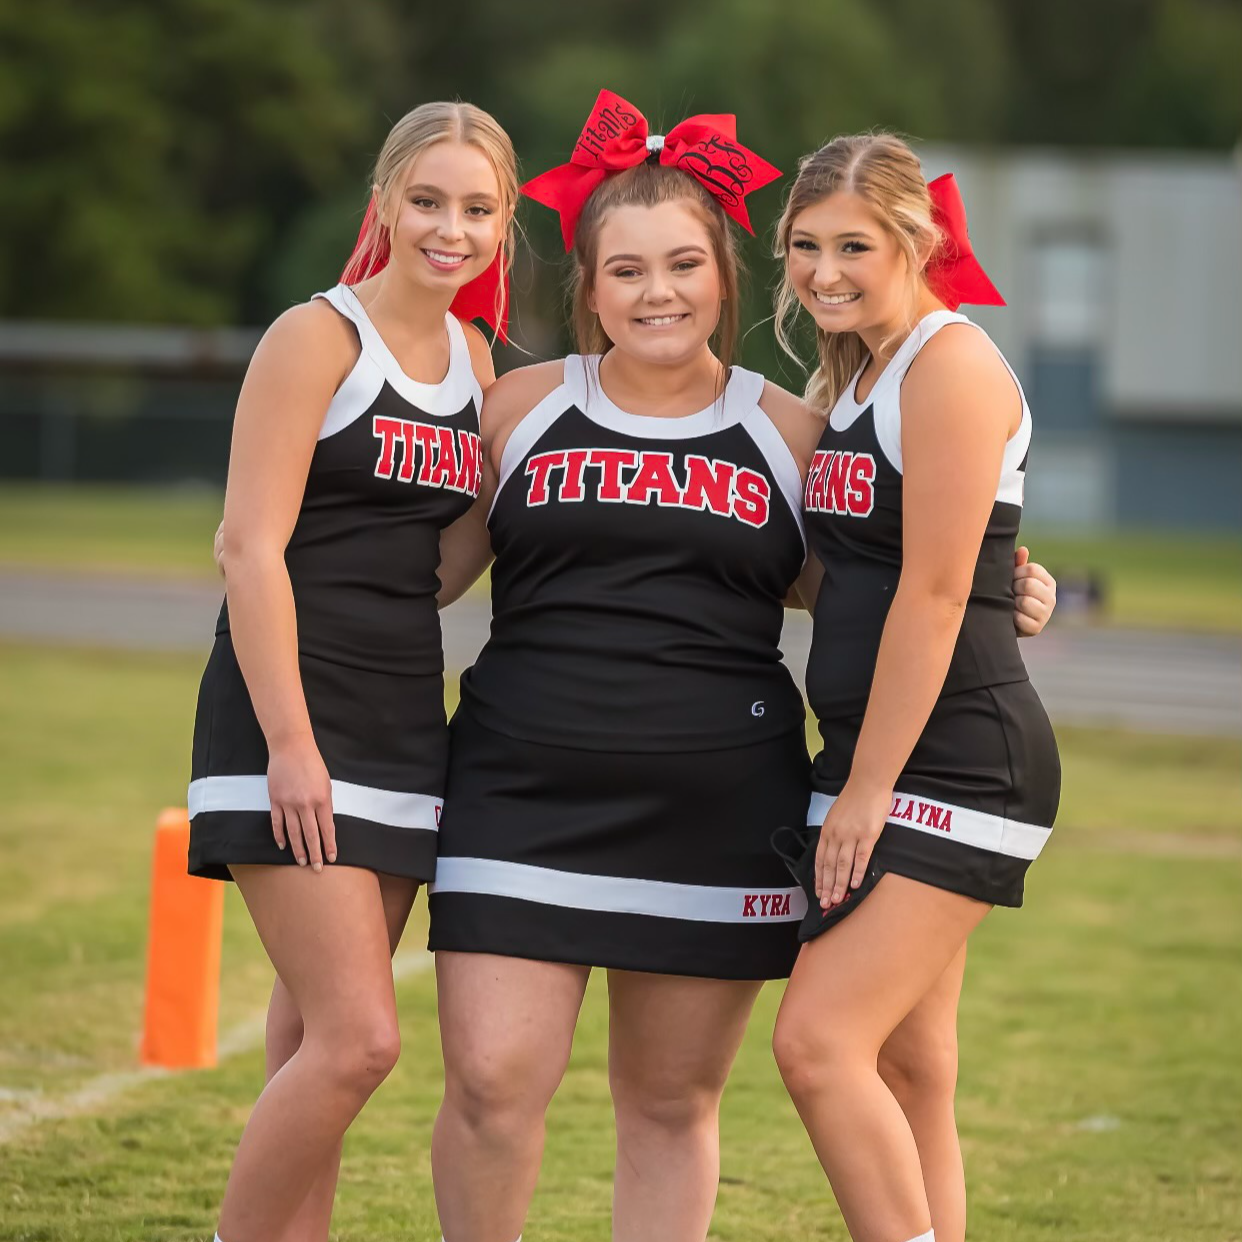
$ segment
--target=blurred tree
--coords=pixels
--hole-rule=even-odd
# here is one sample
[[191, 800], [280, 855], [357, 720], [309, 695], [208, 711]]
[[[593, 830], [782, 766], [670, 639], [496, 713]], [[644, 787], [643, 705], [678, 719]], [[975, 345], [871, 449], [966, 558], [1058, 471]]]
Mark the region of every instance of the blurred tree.
[[[597, 90], [605, 84], [639, 104], [659, 130], [697, 111], [737, 111], [744, 139], [786, 171], [832, 133], [882, 126], [925, 140], [1229, 148], [1242, 132], [1242, 6], [1234, 0], [1046, 0], [1039, 4], [994, 0], [629, 0], [625, 6], [567, 7], [562, 0], [472, 0], [468, 9], [432, 0], [43, 0], [39, 5], [0, 5], [0, 316], [258, 323], [336, 277], [366, 201], [370, 165], [391, 123], [421, 100], [461, 97], [492, 111], [511, 133], [528, 176], [564, 159]], [[562, 251], [551, 212], [524, 211], [536, 260], [519, 279], [520, 327], [532, 346], [554, 348]], [[776, 186], [759, 193], [751, 210], [760, 236], [745, 247], [754, 275], [747, 322], [767, 314], [770, 228], [781, 203]], [[747, 337], [747, 363], [776, 363], [767, 328]]]
[[260, 292], [264, 253], [275, 235], [326, 189], [363, 138], [366, 111], [344, 83], [323, 33], [299, 4], [244, 0], [114, 0], [93, 4], [48, 0], [36, 5], [0, 9], [0, 154], [6, 167], [0, 229], [6, 241], [0, 273], [0, 313], [10, 315], [207, 323], [261, 317], [267, 309]]

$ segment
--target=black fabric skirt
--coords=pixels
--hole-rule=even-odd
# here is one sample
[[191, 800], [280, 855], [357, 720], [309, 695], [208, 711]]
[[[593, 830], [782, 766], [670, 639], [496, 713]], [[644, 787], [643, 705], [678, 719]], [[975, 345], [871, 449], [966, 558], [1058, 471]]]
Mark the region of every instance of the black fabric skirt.
[[807, 806], [809, 764], [802, 730], [763, 743], [719, 751], [662, 754], [586, 751], [521, 740], [487, 729], [463, 705], [452, 720], [449, 773], [436, 881], [430, 891], [430, 949], [487, 953], [655, 973], [741, 980], [786, 977], [797, 955], [797, 926], [807, 906], [769, 842], [779, 825], [799, 822]]
[[[1050, 836], [1060, 797], [1060, 762], [1053, 731], [1038, 696], [1028, 681], [965, 691], [939, 700], [895, 787], [894, 801], [874, 854], [876, 868], [996, 905], [1021, 906], [1026, 872]], [[814, 761], [807, 827], [817, 829], [848, 778], [862, 716], [821, 720], [824, 748]], [[818, 835], [808, 833], [808, 845], [813, 848]]]
[[[332, 782], [333, 813], [338, 849], [337, 866], [352, 866], [422, 880], [433, 878], [447, 759], [447, 729], [441, 676], [404, 676], [345, 666], [303, 655], [298, 662], [314, 736]], [[297, 865], [291, 849], [279, 850], [273, 836], [267, 787], [268, 749], [227, 633], [218, 634], [201, 682], [194, 729], [192, 771], [188, 800], [191, 822], [189, 871], [198, 876], [229, 880], [229, 864]]]

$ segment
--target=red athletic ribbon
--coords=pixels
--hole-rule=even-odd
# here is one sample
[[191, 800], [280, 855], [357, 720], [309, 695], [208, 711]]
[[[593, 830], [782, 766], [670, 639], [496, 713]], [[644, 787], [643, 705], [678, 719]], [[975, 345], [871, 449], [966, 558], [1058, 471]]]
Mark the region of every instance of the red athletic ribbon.
[[659, 164], [677, 168], [695, 177], [721, 204], [726, 214], [748, 231], [752, 231], [744, 196], [780, 177], [780, 171], [737, 142], [734, 114], [705, 114], [688, 117], [663, 137], [649, 135], [647, 119], [632, 105], [609, 90], [602, 90], [577, 142], [570, 161], [536, 177], [522, 187], [523, 193], [559, 213], [566, 250], [572, 249], [577, 223], [587, 199], [608, 174], [637, 166], [657, 152]]
[[[481, 318], [496, 330], [501, 341], [508, 344], [509, 308], [509, 287], [507, 273], [502, 271], [500, 250], [487, 269], [457, 291], [450, 308], [453, 314], [465, 321]], [[366, 246], [366, 237], [376, 217], [375, 203], [373, 198], [366, 211], [354, 249], [342, 274], [342, 280], [361, 252], [361, 266], [348, 283], [355, 284], [381, 271], [389, 262], [390, 248], [388, 229], [377, 228], [371, 246]], [[503, 281], [504, 291], [502, 311], [497, 323], [497, 297]]]
[[928, 188], [932, 203], [932, 219], [943, 234], [944, 242], [939, 253], [925, 269], [925, 277], [933, 293], [951, 310], [955, 310], [963, 303], [1004, 306], [1005, 301], [975, 257], [968, 232], [965, 208], [954, 174], [944, 174], [929, 183]]

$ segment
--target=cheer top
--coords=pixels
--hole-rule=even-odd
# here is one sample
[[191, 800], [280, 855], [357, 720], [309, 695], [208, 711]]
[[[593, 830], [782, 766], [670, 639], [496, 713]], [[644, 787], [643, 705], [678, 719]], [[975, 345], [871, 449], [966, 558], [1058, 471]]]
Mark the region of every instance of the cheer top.
[[[444, 317], [450, 343], [450, 362], [444, 381], [430, 385], [411, 380], [401, 369], [351, 288], [340, 285], [320, 296], [356, 326], [361, 345], [359, 358], [331, 401], [312, 456], [299, 515], [284, 554], [295, 601], [299, 654], [349, 666], [406, 675], [440, 675], [443, 671], [442, 639], [437, 606], [440, 531], [469, 509], [481, 486], [480, 393], [463, 328], [451, 313]], [[226, 634], [229, 624], [226, 600], [215, 631]]]
[[758, 403], [765, 381], [758, 373], [732, 368], [721, 400], [683, 419], [641, 416], [621, 411], [600, 388], [598, 357], [569, 356], [562, 383], [517, 425], [506, 445], [489, 524], [493, 545], [491, 637], [462, 681], [462, 702], [486, 728], [518, 738], [575, 748], [629, 751], [708, 750], [766, 740], [803, 725], [803, 701], [779, 654], [784, 598], [804, 561], [799, 470], [782, 437]]
[[[900, 392], [902, 382], [919, 351], [943, 326], [972, 322], [959, 313], [938, 310], [922, 319], [885, 368], [864, 405], [853, 399], [861, 368], [833, 407], [810, 468], [804, 490], [805, 524], [810, 545], [824, 566], [825, 578], [815, 606], [813, 635], [806, 680], [808, 702], [820, 718], [854, 715], [866, 710], [882, 632], [901, 572], [903, 552], [903, 507]], [[1022, 509], [1024, 480], [1031, 434], [1031, 415], [1020, 386], [1021, 426], [1005, 447], [999, 485], [978, 556], [971, 590], [941, 696], [969, 689], [1028, 680], [1013, 622], [1013, 557]]]

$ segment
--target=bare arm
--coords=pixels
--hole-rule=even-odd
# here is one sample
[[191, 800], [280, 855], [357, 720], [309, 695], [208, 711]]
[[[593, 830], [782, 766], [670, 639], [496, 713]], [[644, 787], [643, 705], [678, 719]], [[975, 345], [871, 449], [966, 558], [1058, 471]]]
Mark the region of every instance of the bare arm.
[[894, 785], [926, 723], [942, 688], [963, 618], [981, 543], [998, 485], [1006, 441], [1019, 424], [1020, 406], [1012, 379], [988, 341], [970, 328], [950, 328], [940, 332], [917, 359], [902, 390], [903, 524], [903, 562], [899, 583], [884, 627], [874, 678], [848, 781], [826, 818], [817, 859], [817, 890], [826, 906], [843, 900], [847, 886], [858, 887], [890, 806]]
[[[441, 584], [437, 597], [438, 607], [443, 608], [460, 598], [478, 579], [492, 559], [486, 520], [495, 490], [495, 477], [488, 460], [485, 436], [481, 492], [470, 509], [441, 532], [438, 576]], [[475, 376], [485, 397], [496, 380], [494, 364], [488, 344], [481, 332], [471, 324], [463, 324]], [[483, 419], [480, 411], [481, 433]]]
[[283, 849], [286, 835], [300, 864], [308, 861], [318, 870], [324, 855], [332, 862], [336, 856], [328, 777], [314, 740], [300, 680], [295, 608], [284, 552], [297, 518], [316, 439], [331, 398], [353, 362], [347, 328], [329, 307], [310, 304], [287, 311], [265, 334], [250, 365], [237, 403], [225, 500], [221, 564], [227, 575], [230, 627], [236, 655], [269, 750], [269, 783], [274, 835]]

